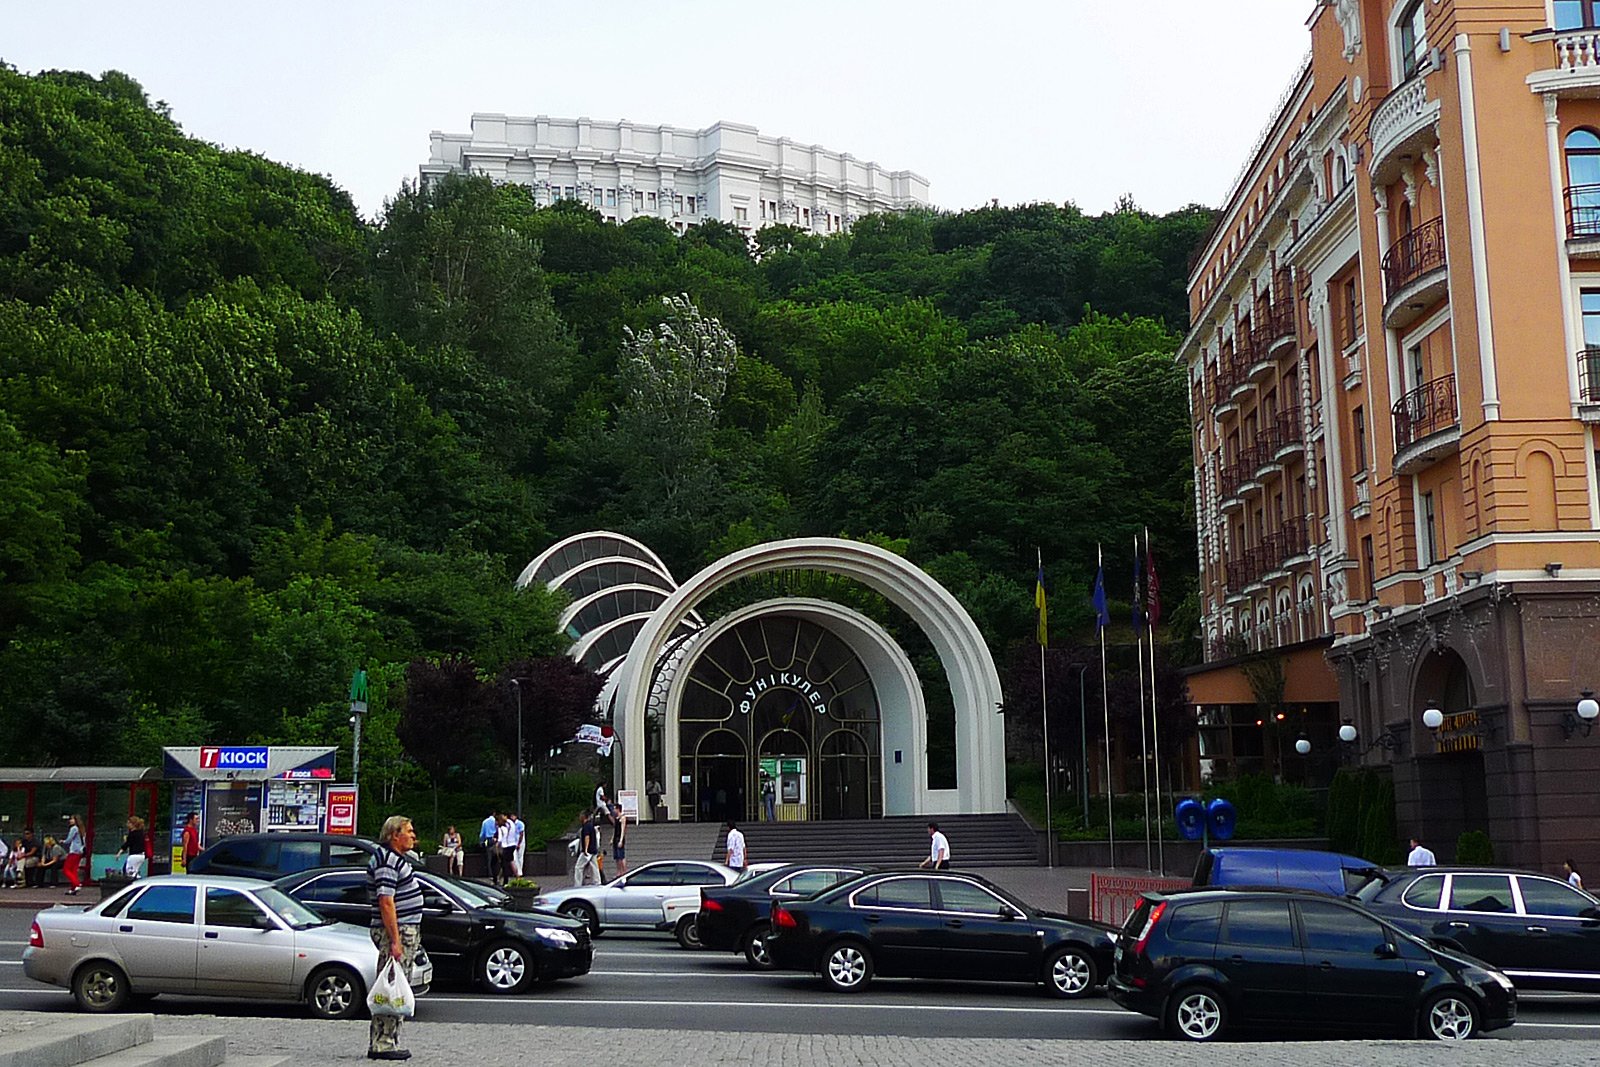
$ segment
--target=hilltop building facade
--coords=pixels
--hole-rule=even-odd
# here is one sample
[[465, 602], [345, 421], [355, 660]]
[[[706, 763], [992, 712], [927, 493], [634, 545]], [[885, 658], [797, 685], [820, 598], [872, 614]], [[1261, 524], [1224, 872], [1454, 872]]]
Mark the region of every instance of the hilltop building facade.
[[908, 170], [888, 171], [876, 164], [818, 146], [763, 135], [750, 126], [722, 121], [700, 131], [634, 123], [474, 113], [469, 134], [431, 133], [430, 160], [419, 168], [423, 184], [450, 172], [465, 172], [529, 186], [538, 205], [577, 200], [618, 224], [639, 216], [662, 218], [679, 233], [709, 218], [730, 222], [746, 233], [781, 222], [823, 235], [847, 230], [862, 215], [928, 206], [929, 182]]
[[[1257, 769], [1325, 778], [1338, 763], [1362, 763], [1393, 772], [1401, 834], [1418, 834], [1448, 860], [1462, 831], [1486, 830], [1501, 861], [1554, 870], [1564, 858], [1600, 865], [1591, 814], [1600, 800], [1600, 743], [1584, 693], [1600, 688], [1600, 504], [1596, 475], [1600, 419], [1600, 32], [1593, 4], [1472, 0], [1324, 0], [1310, 15], [1311, 51], [1242, 172], [1189, 276], [1192, 328], [1180, 350], [1189, 372], [1207, 664], [1189, 678], [1204, 768], [1221, 775]], [[1277, 713], [1261, 679], [1284, 681]], [[1292, 743], [1304, 735], [1312, 754], [1296, 763]]]

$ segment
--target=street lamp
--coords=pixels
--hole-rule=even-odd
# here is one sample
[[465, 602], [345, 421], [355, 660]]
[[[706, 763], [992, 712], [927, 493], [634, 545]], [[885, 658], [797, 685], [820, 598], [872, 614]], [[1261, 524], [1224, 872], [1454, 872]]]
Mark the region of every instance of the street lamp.
[[1430, 707], [1424, 710], [1422, 717], [1423, 726], [1431, 730], [1437, 730], [1442, 726], [1444, 719], [1443, 713], [1437, 708]]
[[1296, 752], [1302, 756], [1307, 756], [1311, 752], [1312, 746], [1310, 740], [1303, 735], [1295, 741], [1294, 746]]
[[1595, 724], [1596, 719], [1600, 717], [1600, 705], [1594, 698], [1594, 694], [1589, 690], [1583, 690], [1574, 712], [1567, 712], [1561, 725], [1567, 741], [1580, 732], [1585, 737], [1590, 736]]
[[1379, 748], [1392, 752], [1400, 750], [1401, 741], [1395, 734], [1387, 730], [1381, 733], [1368, 745], [1357, 750], [1356, 745], [1359, 736], [1357, 728], [1352, 722], [1347, 721], [1338, 729], [1338, 739], [1347, 746], [1347, 754], [1358, 752], [1359, 756], [1364, 756], [1373, 750]]
[[520, 679], [512, 677], [511, 682], [516, 693], [517, 713], [517, 765], [518, 769], [517, 792], [517, 814], [520, 819], [523, 814], [523, 795], [524, 761], [522, 707], [520, 684]]
[[1338, 737], [1340, 741], [1345, 743], [1350, 744], [1356, 741], [1358, 735], [1356, 727], [1350, 723], [1346, 723], [1341, 725], [1338, 731]]

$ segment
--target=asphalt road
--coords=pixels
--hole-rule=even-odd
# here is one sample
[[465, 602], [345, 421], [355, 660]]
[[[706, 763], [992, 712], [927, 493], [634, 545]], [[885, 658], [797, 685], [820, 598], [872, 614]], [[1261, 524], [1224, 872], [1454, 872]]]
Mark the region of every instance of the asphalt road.
[[[587, 977], [539, 986], [526, 995], [510, 997], [487, 994], [474, 989], [439, 986], [419, 1002], [419, 1017], [431, 1022], [805, 1034], [1139, 1040], [1158, 1038], [1157, 1025], [1098, 996], [1079, 1001], [1056, 1001], [1034, 988], [996, 984], [878, 980], [864, 994], [831, 994], [816, 978], [789, 974], [751, 973], [738, 955], [684, 951], [667, 935], [607, 933], [598, 940], [594, 969]], [[1522, 997], [1518, 1024], [1485, 1040], [1600, 1039], [1600, 997], [1531, 993]], [[68, 993], [24, 978], [20, 962], [32, 915], [25, 910], [0, 909], [0, 1010], [75, 1011]], [[164, 996], [145, 1009], [161, 1016], [207, 1015], [258, 1018], [301, 1018], [295, 1006]]]

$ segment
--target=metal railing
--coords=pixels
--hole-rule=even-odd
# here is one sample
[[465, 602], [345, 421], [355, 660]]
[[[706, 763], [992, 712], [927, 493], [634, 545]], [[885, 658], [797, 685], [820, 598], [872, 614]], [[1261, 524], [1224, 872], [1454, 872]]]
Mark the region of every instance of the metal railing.
[[1568, 186], [1564, 191], [1564, 200], [1567, 223], [1568, 236], [1572, 238], [1600, 236], [1600, 184]]
[[1445, 233], [1442, 217], [1437, 217], [1418, 226], [1398, 240], [1384, 257], [1383, 268], [1387, 296], [1391, 297], [1411, 282], [1427, 273], [1446, 267]]
[[1584, 403], [1600, 403], [1600, 346], [1590, 346], [1580, 350], [1577, 354], [1579, 377], [1580, 397]]
[[1458, 425], [1459, 419], [1457, 407], [1456, 380], [1453, 374], [1428, 382], [1404, 395], [1393, 407], [1395, 446], [1397, 452], [1430, 435]]

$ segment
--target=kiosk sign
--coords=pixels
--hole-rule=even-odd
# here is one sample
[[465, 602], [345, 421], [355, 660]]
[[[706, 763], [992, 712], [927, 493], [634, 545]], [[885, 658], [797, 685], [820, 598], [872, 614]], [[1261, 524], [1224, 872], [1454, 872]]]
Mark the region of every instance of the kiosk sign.
[[204, 770], [265, 770], [269, 764], [269, 750], [267, 746], [235, 747], [204, 746], [200, 747], [200, 768]]

